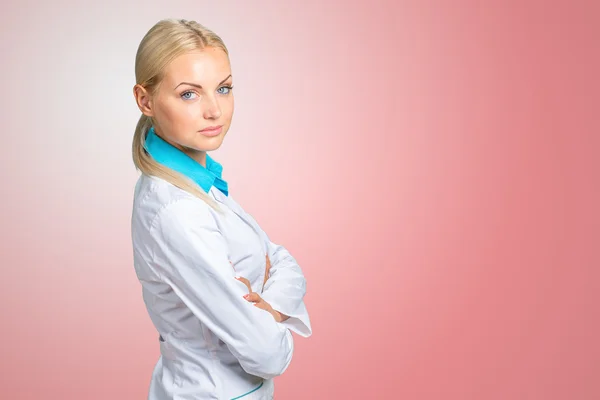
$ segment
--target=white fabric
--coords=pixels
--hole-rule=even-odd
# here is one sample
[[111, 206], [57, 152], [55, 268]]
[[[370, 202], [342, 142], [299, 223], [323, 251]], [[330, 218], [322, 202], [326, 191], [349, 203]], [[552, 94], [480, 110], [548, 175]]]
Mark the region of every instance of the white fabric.
[[[307, 289], [304, 276], [297, 262], [283, 246], [273, 243], [252, 217], [241, 208], [231, 196], [226, 196], [213, 186], [209, 193], [226, 213], [223, 217], [203, 201], [159, 178], [141, 175], [135, 187], [132, 220], [132, 237], [135, 270], [142, 286], [143, 298], [150, 317], [160, 336], [159, 342], [161, 355], [153, 371], [148, 400], [233, 399], [251, 391], [263, 383], [261, 388], [243, 397], [244, 400], [272, 399], [273, 393], [273, 378], [282, 374], [291, 362], [294, 346], [291, 331], [306, 338], [313, 333], [303, 298]], [[242, 297], [249, 292], [243, 283], [235, 279], [236, 274], [251, 281], [252, 290], [258, 293], [277, 310], [289, 316], [288, 320], [278, 324], [270, 313], [258, 308]], [[263, 289], [267, 253], [271, 262], [270, 276]]]

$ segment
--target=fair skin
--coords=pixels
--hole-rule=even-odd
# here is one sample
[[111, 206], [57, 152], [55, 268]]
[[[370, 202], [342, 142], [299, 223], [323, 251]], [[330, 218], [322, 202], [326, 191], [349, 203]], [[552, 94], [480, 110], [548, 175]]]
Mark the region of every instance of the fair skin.
[[[157, 91], [154, 95], [140, 85], [134, 85], [134, 96], [142, 113], [153, 118], [156, 134], [166, 141], [182, 151], [205, 167], [206, 163], [206, 152], [219, 149], [229, 129], [234, 111], [233, 81], [228, 55], [219, 48], [209, 47], [201, 51], [188, 52], [176, 58], [166, 67]], [[220, 126], [222, 131], [217, 135], [210, 137], [201, 133], [205, 128]]]
[[[262, 299], [258, 293], [252, 291], [251, 284], [246, 278], [240, 277], [235, 278], [244, 283], [247, 287], [249, 291], [248, 294], [243, 296], [246, 300], [252, 302], [255, 306], [264, 310], [272, 314], [277, 322], [281, 322], [286, 320], [290, 317], [281, 313], [276, 310], [274, 310], [270, 304]], [[266, 268], [265, 279], [263, 287], [266, 283], [270, 269], [270, 261], [267, 254], [266, 259]]]
[[[156, 93], [152, 94], [141, 85], [135, 85], [133, 89], [135, 98], [140, 111], [145, 115], [153, 118], [156, 134], [164, 140], [185, 153], [206, 168], [206, 152], [219, 149], [230, 127], [234, 109], [233, 83], [229, 58], [221, 48], [209, 47], [202, 50], [185, 53], [176, 58], [166, 66], [163, 76]], [[253, 292], [249, 281], [242, 277], [235, 277], [248, 287], [249, 293], [243, 297], [256, 306], [270, 313], [279, 322], [285, 321], [289, 317], [275, 310], [258, 293]], [[220, 127], [220, 132], [216, 135], [205, 135], [201, 131], [211, 127]], [[270, 262], [267, 255], [265, 279], [269, 276]]]

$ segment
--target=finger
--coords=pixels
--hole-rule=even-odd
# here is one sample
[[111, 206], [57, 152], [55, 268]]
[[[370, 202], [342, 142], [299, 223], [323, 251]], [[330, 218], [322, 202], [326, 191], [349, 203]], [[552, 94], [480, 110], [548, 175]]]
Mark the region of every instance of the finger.
[[244, 296], [245, 299], [251, 302], [258, 302], [262, 301], [262, 299], [259, 294], [255, 292], [252, 292], [247, 295]]
[[269, 308], [265, 301], [261, 301], [259, 302], [253, 304], [253, 305], [258, 308], [267, 311], [269, 311]]
[[250, 293], [251, 291], [252, 293], [251, 285], [249, 281], [245, 278], [244, 277], [236, 276], [235, 278], [240, 281], [244, 283], [247, 287]]
[[267, 304], [267, 302], [262, 299], [259, 299], [261, 300], [251, 304], [255, 307], [267, 311], [269, 311], [269, 304]]
[[239, 280], [247, 285], [251, 285], [250, 284], [249, 280], [241, 276], [237, 275], [234, 277], [238, 280]]
[[271, 268], [270, 260], [267, 253], [266, 258], [266, 266], [264, 278], [263, 284], [263, 288], [266, 284], [266, 283], [270, 276], [270, 266]]

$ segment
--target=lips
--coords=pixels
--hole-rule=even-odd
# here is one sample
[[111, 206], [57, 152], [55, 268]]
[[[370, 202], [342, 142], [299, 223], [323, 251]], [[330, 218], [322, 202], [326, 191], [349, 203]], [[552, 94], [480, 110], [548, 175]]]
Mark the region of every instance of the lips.
[[199, 131], [202, 135], [210, 137], [218, 136], [221, 132], [222, 130], [222, 126], [212, 126], [214, 127], [209, 127]]
[[208, 127], [200, 131], [201, 132], [209, 133], [214, 132], [222, 128], [222, 126], [211, 126], [213, 127]]

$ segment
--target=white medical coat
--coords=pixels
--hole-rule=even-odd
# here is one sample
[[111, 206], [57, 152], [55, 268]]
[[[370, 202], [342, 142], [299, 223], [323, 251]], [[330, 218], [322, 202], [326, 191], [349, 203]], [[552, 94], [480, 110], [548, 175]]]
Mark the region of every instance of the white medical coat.
[[[142, 286], [143, 298], [149, 315], [159, 334], [160, 356], [153, 370], [148, 400], [259, 399], [272, 399], [273, 378], [284, 373], [291, 361], [294, 347], [292, 331], [304, 337], [312, 335], [310, 320], [303, 300], [306, 290], [306, 282], [299, 264], [283, 246], [273, 243], [253, 218], [236, 203], [231, 195], [227, 196], [213, 186], [208, 193], [226, 213], [223, 217], [202, 200], [159, 178], [142, 174], [136, 183], [131, 225], [135, 272]], [[277, 323], [271, 314], [243, 298], [249, 289], [234, 276], [241, 276], [249, 279], [253, 291], [257, 293], [275, 309], [291, 318]], [[267, 254], [271, 263], [270, 276], [263, 288]]]

